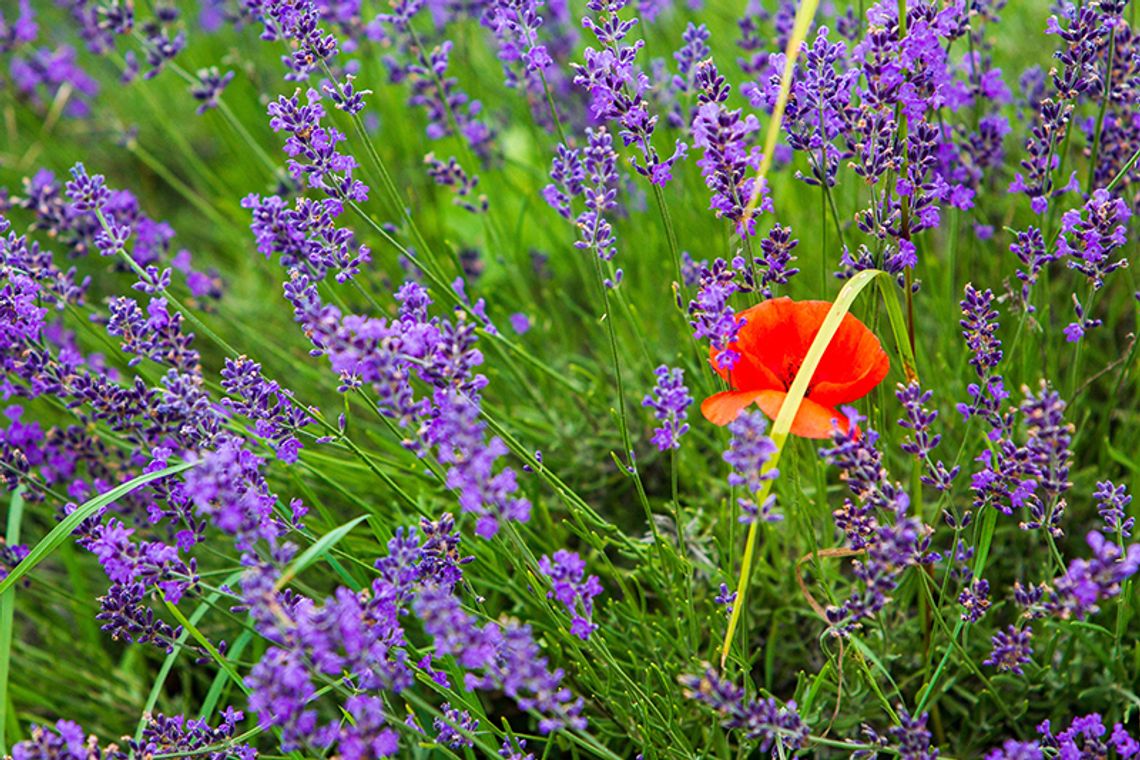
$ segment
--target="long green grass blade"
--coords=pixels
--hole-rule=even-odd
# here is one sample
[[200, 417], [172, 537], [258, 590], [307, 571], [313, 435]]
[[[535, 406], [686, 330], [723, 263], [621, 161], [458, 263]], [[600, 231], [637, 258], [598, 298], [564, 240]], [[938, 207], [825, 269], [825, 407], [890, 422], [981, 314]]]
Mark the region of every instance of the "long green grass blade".
[[789, 98], [795, 64], [810, 27], [820, 0], [802, 0], [797, 10], [785, 52], [785, 60], [776, 101], [766, 134], [761, 163], [752, 192], [748, 201], [744, 214], [745, 224], [752, 217], [758, 205], [763, 188], [763, 181], [772, 165], [785, 111]]
[[[853, 277], [844, 285], [821, 325], [790, 387], [773, 425], [770, 436], [777, 449], [764, 467], [764, 473], [777, 468], [792, 424], [798, 412], [810, 381], [844, 318], [861, 292], [879, 276], [889, 276], [879, 270], [864, 270]], [[737, 595], [728, 624], [721, 654], [721, 668], [725, 665], [746, 599], [758, 537], [759, 521], [755, 521], [749, 526], [737, 589]], [[756, 502], [764, 504], [775, 480], [765, 480]]]
[[102, 508], [130, 493], [140, 487], [155, 480], [182, 472], [195, 466], [196, 462], [185, 462], [140, 476], [120, 485], [101, 495], [84, 503], [57, 524], [29, 553], [0, 584], [0, 594], [5, 593], [64, 542], [84, 520], [96, 513]]
[[[13, 632], [15, 597], [15, 589], [11, 588], [0, 594], [0, 756], [7, 756], [8, 748], [6, 739], [9, 714], [8, 680], [10, 675], [11, 651]], [[20, 540], [20, 533], [24, 502], [21, 489], [19, 488], [10, 495], [6, 534], [6, 542], [10, 545], [18, 544]]]
[[282, 574], [276, 584], [277, 589], [282, 589], [296, 576], [319, 559], [330, 549], [338, 543], [354, 528], [369, 516], [362, 515], [338, 527], [326, 534], [295, 558], [293, 562]]
[[[142, 714], [136, 728], [135, 739], [140, 739], [145, 728], [148, 716], [153, 713], [163, 689], [166, 680], [175, 662], [182, 653], [184, 645], [190, 634], [188, 629], [184, 629], [182, 633], [178, 638], [175, 646], [165, 659], [154, 681]], [[192, 623], [197, 624], [220, 596], [220, 592], [214, 591], [192, 613], [190, 619]], [[231, 573], [223, 582], [226, 586], [235, 582], [241, 577], [242, 571]]]
[[[223, 672], [218, 672], [202, 704], [199, 717], [203, 720], [211, 720], [213, 715], [229, 681], [228, 675]], [[249, 629], [245, 629], [236, 637], [227, 651], [227, 655], [235, 659], [239, 658], [246, 647], [253, 638], [253, 632]]]
[[208, 654], [239, 688], [248, 693], [248, 689], [240, 675], [229, 661], [205, 635], [176, 606], [164, 598], [164, 603], [168, 611], [194, 640], [205, 649]]
[[877, 283], [884, 304], [895, 342], [902, 362], [904, 374], [908, 382], [918, 381], [917, 364], [908, 335], [907, 326], [898, 297], [896, 287], [890, 277], [884, 276], [878, 278]]

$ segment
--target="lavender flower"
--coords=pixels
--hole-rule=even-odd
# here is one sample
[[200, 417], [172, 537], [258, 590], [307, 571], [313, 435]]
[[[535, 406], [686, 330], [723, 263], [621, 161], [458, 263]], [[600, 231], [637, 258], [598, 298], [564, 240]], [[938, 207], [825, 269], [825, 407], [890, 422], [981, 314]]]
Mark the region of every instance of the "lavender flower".
[[931, 746], [932, 735], [926, 726], [929, 717], [927, 712], [914, 718], [900, 706], [898, 710], [899, 725], [891, 727], [887, 733], [895, 742], [900, 758], [907, 760], [934, 760], [939, 756], [939, 751]]
[[275, 132], [285, 132], [289, 135], [283, 148], [290, 158], [288, 165], [291, 176], [299, 182], [303, 181], [310, 187], [323, 190], [334, 197], [357, 201], [367, 201], [368, 187], [352, 177], [357, 165], [354, 157], [339, 152], [338, 145], [346, 139], [344, 134], [334, 127], [322, 125], [322, 121], [326, 115], [319, 92], [311, 89], [306, 92], [307, 103], [301, 104], [299, 91], [290, 97], [281, 96], [269, 105], [270, 125]]
[[429, 153], [424, 157], [424, 162], [428, 167], [428, 174], [437, 185], [448, 187], [452, 188], [455, 195], [454, 203], [473, 213], [479, 213], [486, 212], [489, 204], [485, 195], [474, 195], [478, 182], [478, 177], [468, 174], [459, 164], [455, 157], [449, 158], [447, 162], [443, 162], [436, 158], [433, 154]]
[[[28, 556], [29, 550], [27, 546], [22, 544], [9, 544], [0, 539], [0, 580], [6, 579], [13, 569], [24, 559]], [[12, 457], [13, 462], [16, 457]]]
[[1030, 293], [1042, 270], [1051, 262], [1060, 258], [1061, 253], [1050, 251], [1047, 247], [1040, 229], [1030, 225], [1025, 231], [1018, 232], [1016, 242], [1010, 245], [1010, 250], [1018, 257], [1025, 269], [1019, 269], [1016, 274], [1022, 285], [1020, 296], [1021, 307], [1028, 313], [1033, 313], [1037, 310], [1030, 302]]
[[931, 434], [930, 429], [938, 416], [938, 412], [925, 406], [932, 396], [932, 391], [923, 391], [916, 381], [905, 385], [899, 384], [896, 391], [896, 396], [903, 405], [906, 415], [898, 420], [898, 424], [911, 432], [911, 436], [901, 446], [902, 450], [922, 460], [927, 470], [920, 478], [923, 483], [941, 491], [947, 491], [960, 470], [958, 466], [947, 469], [941, 460], [934, 464], [929, 456], [941, 441], [941, 434]]
[[268, 258], [278, 255], [282, 266], [303, 270], [308, 276], [320, 280], [332, 271], [337, 281], [342, 283], [356, 276], [362, 267], [372, 259], [368, 246], [357, 243], [351, 230], [338, 226], [336, 220], [342, 210], [341, 201], [332, 199], [316, 201], [303, 197], [297, 198], [291, 210], [279, 196], [260, 197], [252, 194], [242, 200], [242, 206], [251, 211], [252, 220], [250, 228], [256, 238], [258, 250]]
[[447, 467], [447, 486], [458, 491], [460, 507], [465, 511], [477, 514], [476, 533], [484, 538], [491, 538], [496, 534], [502, 520], [528, 521], [530, 516], [530, 502], [516, 495], [517, 483], [514, 471], [507, 467], [494, 473], [495, 462], [507, 453], [506, 445], [497, 437], [486, 438], [485, 425], [478, 417], [478, 406], [454, 392], [437, 391], [434, 398], [435, 414], [424, 431], [424, 441], [437, 447], [439, 462]]
[[565, 14], [565, 6], [558, 1], [551, 3], [551, 12], [554, 16], [554, 30], [544, 29], [544, 18], [540, 13], [544, 4], [543, 0], [493, 0], [485, 4], [479, 23], [491, 30], [498, 45], [498, 56], [503, 66], [506, 86], [523, 91], [536, 121], [549, 131], [553, 131], [557, 119], [564, 122], [569, 115], [577, 122], [572, 105], [562, 100], [571, 88], [563, 66], [557, 65], [554, 56], [562, 59], [573, 45], [573, 40], [560, 30], [562, 24], [557, 16]]
[[260, 471], [262, 460], [245, 449], [241, 440], [229, 435], [221, 435], [213, 450], [200, 456], [198, 466], [188, 471], [185, 476], [185, 496], [196, 508], [200, 514], [207, 516], [222, 530], [237, 537], [239, 549], [257, 539], [273, 541], [283, 532], [284, 527], [272, 513], [276, 499]]
[[679, 678], [687, 697], [706, 704], [719, 714], [723, 728], [742, 731], [746, 739], [759, 742], [758, 751], [774, 757], [791, 753], [806, 746], [809, 732], [798, 713], [796, 703], [790, 701], [782, 705], [773, 698], [747, 698], [743, 689], [724, 680], [710, 668], [703, 676], [685, 675]]
[[612, 139], [605, 127], [588, 131], [588, 144], [583, 156], [583, 166], [588, 182], [582, 183], [582, 194], [586, 209], [577, 217], [576, 222], [582, 238], [574, 244], [576, 248], [591, 251], [604, 261], [611, 261], [616, 252], [615, 241], [610, 223], [605, 217], [606, 213], [616, 207], [616, 185], [617, 181], [616, 162], [617, 155], [612, 146]]
[[394, 84], [408, 82], [411, 88], [410, 105], [424, 109], [428, 118], [427, 137], [437, 140], [453, 134], [458, 127], [459, 136], [467, 142], [473, 152], [481, 158], [489, 157], [495, 134], [482, 117], [482, 104], [477, 100], [473, 100], [459, 87], [457, 78], [447, 75], [453, 43], [446, 40], [430, 48], [416, 41], [411, 31], [411, 21], [424, 5], [423, 0], [404, 0], [393, 5], [393, 13], [380, 15], [377, 20], [389, 27], [388, 37], [395, 42], [396, 53], [385, 57], [384, 63], [388, 69], [390, 81]]
[[1042, 380], [1039, 394], [1035, 395], [1026, 388], [1022, 388], [1026, 397], [1020, 409], [1026, 422], [1028, 436], [1025, 448], [1028, 456], [1027, 469], [1032, 475], [1044, 500], [1051, 504], [1063, 503], [1063, 494], [1072, 486], [1068, 479], [1072, 453], [1069, 448], [1072, 439], [1073, 425], [1064, 421], [1065, 403], [1057, 392], [1049, 390], [1046, 383]]
[[243, 356], [236, 359], [227, 359], [222, 374], [222, 387], [233, 398], [223, 399], [223, 406], [237, 414], [244, 416], [254, 421], [254, 432], [261, 437], [267, 439], [274, 447], [279, 459], [288, 464], [296, 461], [302, 445], [296, 436], [297, 432], [312, 422], [310, 415], [294, 404], [291, 393], [273, 381], [266, 380], [262, 375], [260, 365]]
[[285, 79], [299, 81], [305, 81], [324, 64], [329, 64], [339, 51], [336, 38], [320, 26], [321, 13], [318, 5], [310, 0], [288, 0], [281, 2], [274, 0], [246, 0], [245, 7], [251, 17], [262, 22], [264, 29], [261, 39], [270, 42], [282, 39], [291, 41], [291, 55], [281, 58], [289, 72]]
[[656, 419], [662, 422], [662, 426], [655, 428], [652, 442], [662, 451], [680, 448], [680, 438], [690, 429], [687, 420], [687, 409], [693, 401], [688, 389], [684, 384], [684, 374], [682, 369], [672, 369], [662, 364], [655, 372], [658, 380], [652, 394], [646, 396], [643, 401], [643, 406], [652, 408]]
[[513, 741], [509, 737], [504, 739], [498, 755], [506, 760], [535, 760], [535, 756], [532, 753], [526, 752], [527, 740], [516, 737]]
[[873, 616], [886, 606], [903, 570], [908, 566], [920, 562], [928, 550], [930, 529], [915, 518], [906, 517], [909, 501], [904, 488], [889, 479], [876, 446], [878, 435], [873, 429], [858, 434], [859, 415], [848, 406], [843, 410], [849, 419], [849, 432], [836, 431], [831, 449], [824, 449], [819, 453], [829, 463], [837, 466], [855, 499], [846, 499], [842, 508], [834, 512], [835, 523], [846, 535], [851, 548], [865, 550], [865, 559], [855, 562], [855, 573], [863, 588], [854, 590], [845, 602], [826, 611], [833, 635], [843, 636], [859, 627], [862, 620]]
[[1075, 717], [1066, 729], [1054, 735], [1049, 720], [1043, 721], [1037, 728], [1038, 733], [1042, 736], [1041, 745], [1054, 750], [1059, 758], [1109, 757], [1110, 748], [1121, 758], [1133, 757], [1140, 752], [1140, 745], [1124, 728], [1120, 723], [1114, 724], [1113, 730], [1106, 741], [1104, 737], [1109, 732], [1098, 713], [1090, 713], [1084, 716]]
[[598, 626], [592, 623], [593, 599], [603, 591], [599, 579], [595, 575], [585, 576], [585, 562], [574, 552], [560, 550], [554, 553], [553, 559], [544, 554], [539, 561], [539, 568], [552, 582], [552, 590], [547, 593], [547, 598], [558, 600], [572, 617], [570, 632], [582, 640], [588, 640], [590, 635]]
[[[158, 714], [149, 717], [139, 739], [129, 741], [133, 752], [143, 756], [168, 753], [184, 753], [212, 760], [224, 760], [229, 757], [235, 757], [241, 760], [254, 760], [257, 756], [256, 750], [247, 744], [232, 741], [243, 718], [243, 713], [228, 707], [221, 712], [222, 722], [214, 729], [205, 720], [189, 718], [179, 715], [169, 717]], [[225, 744], [225, 751], [209, 751], [205, 748]]]
[[1030, 662], [1033, 651], [1031, 644], [1032, 638], [1032, 629], [1028, 626], [1021, 630], [1011, 624], [1004, 630], [998, 630], [992, 637], [992, 650], [990, 656], [982, 664], [997, 667], [998, 672], [1009, 672], [1019, 675], [1023, 675], [1022, 665]]
[[453, 749], [458, 749], [474, 746], [474, 741], [459, 731], [473, 733], [478, 729], [479, 721], [475, 719], [465, 710], [460, 710], [453, 707], [446, 701], [441, 707], [442, 717], [433, 718], [433, 726], [436, 732], [436, 741]]
[[995, 368], [1002, 358], [1001, 341], [996, 337], [999, 326], [997, 321], [998, 313], [992, 307], [994, 296], [991, 290], [977, 291], [971, 283], [965, 286], [965, 297], [961, 303], [963, 318], [960, 323], [963, 330], [962, 334], [972, 355], [970, 362], [977, 372], [978, 376], [984, 378]]
[[1104, 522], [1110, 533], [1117, 534], [1121, 539], [1130, 537], [1134, 522], [1134, 518], [1127, 516], [1127, 509], [1133, 499], [1124, 485], [1116, 485], [1110, 481], [1098, 482], [1093, 495], [1097, 502], [1097, 510]]
[[43, 758], [59, 758], [59, 760], [127, 760], [128, 754], [119, 750], [114, 743], [102, 749], [95, 735], [84, 735], [83, 729], [73, 721], [59, 720], [55, 725], [55, 731], [34, 724], [30, 730], [31, 738], [16, 744], [12, 747], [12, 760], [39, 760]]
[[[830, 43], [828, 27], [817, 29], [815, 40], [803, 50], [803, 65], [793, 80], [785, 112], [784, 127], [790, 147], [806, 153], [811, 169], [811, 176], [795, 175], [812, 187], [823, 183], [828, 187], [834, 187], [840, 162], [848, 153], [837, 146], [836, 141], [850, 126], [848, 122], [854, 85], [859, 75], [859, 68], [846, 68], [847, 48], [843, 42]], [[763, 93], [764, 101], [769, 99], [768, 93]], [[779, 78], [773, 82], [778, 86]]]
[[217, 107], [222, 93], [226, 87], [233, 79], [235, 75], [233, 71], [228, 71], [222, 75], [215, 66], [204, 69], [200, 69], [197, 73], [197, 82], [191, 86], [191, 93], [194, 99], [201, 102], [195, 112], [200, 115]]
[[1089, 560], [1075, 559], [1070, 562], [1065, 574], [1053, 582], [1053, 588], [1045, 605], [1047, 610], [1063, 619], [1075, 618], [1081, 620], [1099, 611], [1098, 602], [1119, 595], [1123, 581], [1135, 574], [1140, 567], [1140, 544], [1132, 544], [1124, 548], [1106, 539], [1100, 532], [1093, 530], [1087, 534], [1086, 540], [1094, 555]]
[[1000, 748], [995, 748], [985, 755], [985, 760], [1044, 760], [1044, 756], [1041, 750], [1039, 742], [1035, 741], [1020, 741], [1012, 739], [1007, 739]]
[[[76, 94], [65, 103], [64, 115], [73, 118], [85, 118], [91, 115], [91, 101], [99, 92], [99, 84], [79, 64], [77, 51], [71, 45], [61, 45], [55, 48], [47, 47], [27, 50], [12, 57], [9, 64], [10, 80], [18, 93], [39, 107], [46, 107], [56, 99], [61, 91], [70, 91]], [[21, 35], [28, 33], [22, 30]]]
[[[616, 197], [618, 177], [616, 165], [617, 155], [612, 144], [612, 138], [605, 127], [587, 129], [588, 145], [582, 152], [560, 144], [553, 162], [551, 174], [552, 183], [543, 189], [544, 198], [564, 218], [570, 219], [572, 214], [571, 204], [576, 197], [583, 198], [585, 209], [574, 219], [580, 238], [574, 243], [575, 249], [592, 251], [602, 261], [611, 261], [616, 254], [616, 241], [611, 223], [606, 216], [617, 207]], [[613, 287], [620, 282], [622, 273], [619, 268], [612, 283], [607, 278], [606, 287]]]
[[[1094, 293], [1104, 286], [1105, 278], [1114, 271], [1128, 265], [1127, 258], [1113, 259], [1113, 252], [1126, 244], [1126, 225], [1132, 212], [1122, 200], [1112, 197], [1107, 190], [1097, 189], [1082, 210], [1070, 210], [1063, 215], [1057, 249], [1058, 257], [1067, 257], [1068, 266], [1085, 275]], [[1100, 325], [1101, 321], [1086, 317], [1085, 311], [1090, 305], [1082, 305], [1074, 293], [1073, 300], [1078, 320], [1064, 329], [1070, 342], [1076, 342], [1090, 329]]]
[[567, 219], [572, 219], [570, 204], [572, 199], [582, 194], [586, 175], [579, 149], [569, 149], [565, 144], [558, 144], [556, 151], [556, 155], [552, 162], [551, 177], [552, 182], [543, 189], [543, 197], [560, 215]]
[[680, 129], [687, 127], [692, 116], [687, 107], [682, 105], [682, 99], [688, 100], [693, 94], [696, 87], [696, 73], [701, 62], [708, 58], [711, 52], [707, 44], [710, 34], [705, 24], [697, 25], [689, 22], [682, 36], [682, 47], [673, 53], [673, 57], [677, 64], [677, 72], [668, 83], [668, 90], [672, 105], [667, 118], [670, 126]]
[[1004, 412], [1004, 402], [1009, 396], [1002, 377], [996, 370], [1003, 357], [1001, 340], [997, 336], [999, 325], [997, 321], [998, 313], [993, 307], [994, 296], [991, 290], [977, 291], [972, 284], [967, 284], [961, 305], [963, 318], [960, 322], [962, 334], [971, 353], [970, 363], [974, 368], [981, 382], [967, 385], [967, 392], [970, 398], [969, 403], [961, 402], [955, 406], [966, 421], [975, 415], [987, 421], [991, 429], [989, 435], [992, 440], [997, 440], [1010, 425], [1010, 420]]
[[[735, 231], [743, 237], [752, 237], [755, 233], [755, 215], [746, 216], [745, 212], [755, 188], [756, 176], [761, 157], [758, 147], [750, 145], [750, 135], [759, 130], [759, 124], [754, 116], [742, 117], [740, 110], [730, 111], [718, 103], [709, 102], [699, 107], [691, 126], [695, 146], [703, 150], [703, 156], [697, 161], [708, 188], [713, 192], [710, 207], [718, 216], [733, 221]], [[759, 210], [774, 211], [771, 200], [766, 193], [766, 187], [762, 187]]]
[[601, 46], [600, 50], [588, 46], [584, 53], [585, 64], [574, 64], [574, 84], [590, 94], [590, 112], [595, 119], [620, 123], [619, 134], [624, 145], [637, 147], [641, 157], [631, 159], [633, 169], [656, 185], [663, 186], [672, 178], [672, 165], [685, 155], [687, 146], [678, 139], [673, 154], [663, 160], [650, 140], [658, 122], [658, 115], [651, 115], [646, 95], [649, 88], [648, 77], [636, 69], [634, 62], [645, 41], [639, 40], [631, 45], [622, 43], [636, 25], [637, 19], [623, 20], [617, 14], [627, 6], [628, 0], [588, 0], [587, 7], [595, 16], [583, 18], [583, 26], [594, 34]]
[[790, 266], [797, 258], [791, 253], [798, 245], [799, 241], [792, 238], [792, 229], [777, 223], [769, 231], [766, 237], [760, 241], [761, 255], [755, 258], [753, 263], [762, 267], [759, 285], [754, 285], [751, 268], [744, 265], [740, 262], [734, 260], [734, 267], [740, 272], [745, 284], [758, 290], [766, 299], [774, 296], [772, 285], [786, 285], [791, 277], [798, 273], [799, 269]]
[[729, 268], [724, 259], [717, 259], [711, 268], [702, 268], [697, 296], [687, 306], [694, 339], [709, 339], [715, 353], [715, 360], [722, 369], [732, 370], [740, 358], [738, 352], [730, 348], [744, 322], [744, 318], [738, 318], [728, 299], [739, 289], [735, 281], [735, 271]]
[[958, 597], [958, 601], [964, 608], [960, 618], [965, 622], [976, 623], [981, 619], [989, 608], [991, 603], [988, 597], [989, 591], [989, 583], [983, 579], [978, 578], [965, 588]]
[[724, 606], [726, 616], [730, 616], [733, 610], [733, 606], [737, 597], [737, 591], [730, 591], [729, 587], [725, 583], [721, 583], [718, 594], [713, 600], [716, 604]]
[[775, 495], [768, 495], [762, 504], [757, 504], [754, 499], [763, 489], [764, 482], [774, 480], [779, 474], [777, 469], [765, 469], [768, 462], [777, 451], [775, 443], [766, 435], [767, 420], [761, 411], [744, 412], [727, 426], [732, 436], [729, 448], [723, 455], [723, 459], [733, 468], [727, 482], [732, 486], [744, 486], [746, 493], [737, 500], [742, 512], [738, 520], [743, 523], [750, 523], [756, 520], [767, 522], [776, 522], [783, 519], [783, 515], [774, 510]]

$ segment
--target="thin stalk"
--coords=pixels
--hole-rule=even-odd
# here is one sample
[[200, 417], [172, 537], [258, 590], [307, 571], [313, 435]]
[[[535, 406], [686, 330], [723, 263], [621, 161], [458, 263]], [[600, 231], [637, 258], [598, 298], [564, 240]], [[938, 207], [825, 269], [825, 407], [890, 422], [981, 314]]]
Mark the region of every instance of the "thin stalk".
[[606, 324], [613, 365], [618, 403], [618, 411], [619, 427], [622, 440], [624, 465], [629, 476], [633, 478], [638, 494], [657, 547], [660, 555], [662, 551], [656, 522], [653, 518], [652, 510], [642, 484], [634, 456], [632, 440], [628, 429], [625, 394], [615, 326], [611, 310], [609, 297], [601, 262], [597, 256], [593, 256], [598, 285], [602, 294], [604, 309], [603, 320]]

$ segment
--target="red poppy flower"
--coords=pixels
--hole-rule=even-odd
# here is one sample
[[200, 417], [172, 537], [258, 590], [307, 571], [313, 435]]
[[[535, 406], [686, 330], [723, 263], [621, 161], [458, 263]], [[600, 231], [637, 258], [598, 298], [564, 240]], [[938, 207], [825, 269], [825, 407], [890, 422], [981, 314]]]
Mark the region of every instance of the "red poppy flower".
[[[776, 419], [788, 390], [831, 306], [827, 301], [796, 301], [783, 297], [765, 301], [739, 314], [746, 322], [729, 348], [739, 353], [740, 358], [731, 372], [719, 367], [714, 349], [711, 364], [733, 389], [710, 396], [702, 403], [701, 410], [707, 419], [717, 425], [726, 425], [753, 401], [769, 418]], [[854, 316], [846, 314], [811, 380], [790, 432], [801, 437], [821, 439], [830, 437], [835, 423], [846, 432], [848, 419], [835, 408], [865, 396], [887, 375], [889, 360], [876, 336]]]

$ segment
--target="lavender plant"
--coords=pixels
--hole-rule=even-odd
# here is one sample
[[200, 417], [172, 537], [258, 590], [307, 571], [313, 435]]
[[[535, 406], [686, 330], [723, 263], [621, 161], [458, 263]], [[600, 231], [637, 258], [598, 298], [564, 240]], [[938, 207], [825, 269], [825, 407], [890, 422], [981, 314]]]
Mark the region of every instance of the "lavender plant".
[[1138, 228], [1140, 65], [1134, 2], [687, 2], [251, 0], [134, 3], [117, 0], [0, 3], [0, 631], [0, 758], [467, 757], [534, 758], [852, 757], [1123, 758], [1138, 756], [1136, 518], [1140, 290], [1130, 265]]

